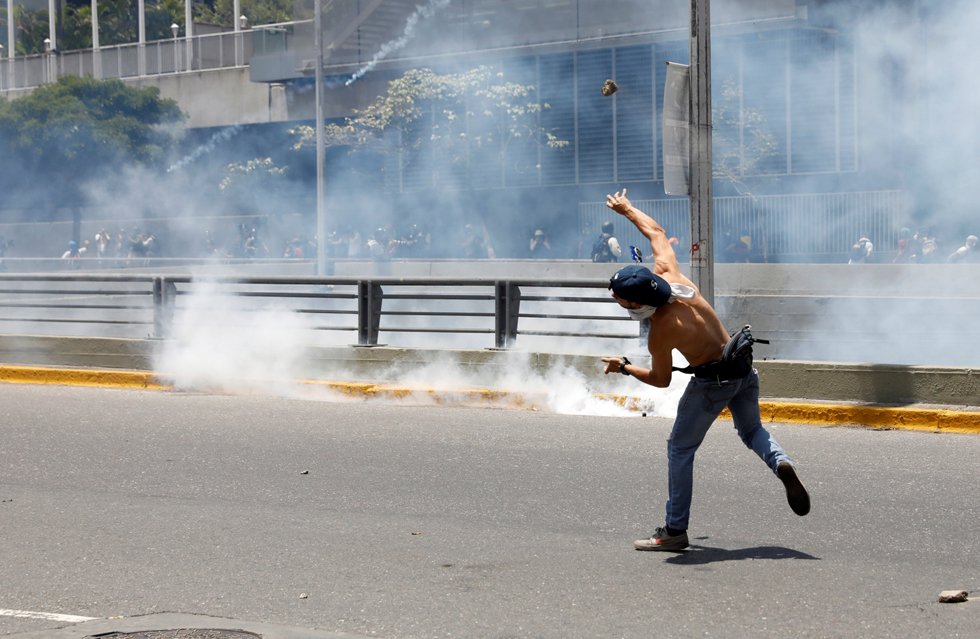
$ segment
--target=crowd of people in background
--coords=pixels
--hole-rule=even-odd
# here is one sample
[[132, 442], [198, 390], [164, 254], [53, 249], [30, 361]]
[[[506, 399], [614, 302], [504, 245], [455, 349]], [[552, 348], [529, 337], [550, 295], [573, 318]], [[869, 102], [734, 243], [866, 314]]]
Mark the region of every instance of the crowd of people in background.
[[[527, 226], [505, 241], [503, 254], [494, 246], [485, 224], [474, 221], [451, 228], [428, 229], [419, 224], [387, 225], [372, 228], [347, 222], [335, 225], [322, 245], [329, 259], [369, 259], [375, 261], [389, 261], [393, 259], [458, 259], [477, 260], [504, 257], [512, 259], [586, 259], [595, 262], [625, 262], [642, 259], [642, 248], [626, 247], [618, 240], [612, 221], [602, 222], [598, 235], [585, 228], [574, 255], [566, 255], [568, 246], [556, 247], [545, 228]], [[320, 245], [316, 235], [272, 233], [260, 221], [254, 225], [238, 222], [234, 235], [227, 233], [217, 238], [211, 230], [204, 231], [195, 246], [173, 246], [167, 257], [239, 260], [266, 259], [317, 259]], [[869, 235], [863, 235], [851, 246], [846, 258], [848, 264], [894, 263], [901, 264], [980, 263], [980, 247], [977, 236], [971, 235], [951, 252], [943, 246], [936, 227], [930, 226], [913, 232], [908, 228], [902, 228], [894, 250], [882, 253]], [[68, 269], [81, 268], [83, 259], [100, 258], [107, 269], [147, 265], [151, 259], [163, 256], [161, 244], [156, 235], [136, 226], [128, 231], [121, 227], [112, 232], [103, 227], [90, 239], [69, 242], [61, 257]], [[715, 261], [721, 263], [768, 262], [769, 258], [763, 241], [755, 239], [751, 232], [739, 229], [728, 229], [716, 234]], [[6, 270], [4, 256], [13, 243], [0, 235], [0, 271]], [[678, 247], [678, 240], [671, 237], [671, 243]]]
[[[454, 229], [441, 229], [434, 233], [416, 223], [399, 229], [389, 224], [366, 233], [351, 224], [339, 224], [330, 234], [324, 244], [330, 258], [370, 259], [376, 261], [388, 261], [392, 259], [494, 259], [498, 257], [485, 223], [466, 223]], [[522, 248], [516, 257], [528, 259], [556, 259], [547, 231], [540, 228], [523, 230], [516, 242]]]
[[129, 232], [120, 227], [115, 235], [102, 227], [94, 237], [94, 241], [85, 239], [80, 247], [74, 240], [68, 242], [68, 248], [61, 256], [69, 269], [81, 268], [81, 259], [94, 257], [111, 262], [119, 262], [121, 266], [131, 266], [135, 264], [142, 265], [147, 259], [160, 257], [160, 247], [156, 237], [151, 233], [143, 233], [139, 227], [135, 227]]
[[[901, 229], [896, 248], [897, 252], [891, 262], [895, 264], [931, 264], [980, 263], [980, 248], [977, 236], [968, 235], [963, 245], [947, 255], [935, 226], [931, 226], [914, 233], [907, 227]], [[874, 243], [866, 236], [862, 236], [851, 248], [848, 264], [870, 264], [875, 262]]]

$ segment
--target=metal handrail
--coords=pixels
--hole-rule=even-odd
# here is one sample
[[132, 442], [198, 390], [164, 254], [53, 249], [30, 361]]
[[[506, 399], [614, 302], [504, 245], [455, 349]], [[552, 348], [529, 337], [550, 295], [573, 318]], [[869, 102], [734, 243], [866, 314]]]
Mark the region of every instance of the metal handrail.
[[[357, 307], [291, 308], [293, 312], [314, 316], [357, 315], [356, 326], [310, 326], [312, 330], [358, 331], [358, 345], [378, 345], [382, 317], [455, 320], [494, 318], [493, 329], [457, 323], [450, 325], [384, 326], [385, 333], [431, 333], [494, 334], [494, 348], [513, 347], [518, 335], [635, 340], [637, 335], [591, 330], [564, 330], [566, 326], [550, 325], [519, 328], [521, 319], [536, 321], [621, 322], [630, 319], [624, 315], [603, 315], [576, 310], [564, 313], [546, 309], [521, 313], [521, 302], [573, 304], [616, 304], [611, 298], [588, 295], [522, 295], [521, 289], [607, 289], [608, 280], [595, 278], [553, 279], [473, 277], [467, 278], [438, 277], [270, 276], [211, 276], [96, 273], [0, 274], [0, 309], [15, 310], [54, 311], [70, 315], [29, 317], [0, 316], [0, 323], [40, 323], [153, 326], [152, 338], [169, 338], [176, 313], [186, 309], [178, 305], [178, 299], [194, 294], [195, 286], [206, 285], [216, 288], [207, 295], [213, 298], [237, 297], [243, 300], [286, 299], [333, 304], [355, 301]], [[484, 308], [397, 308], [399, 302], [430, 302], [434, 301], [493, 302], [493, 309]], [[152, 296], [152, 305], [114, 304], [93, 304], [91, 296], [108, 297]], [[463, 288], [492, 288], [488, 294], [454, 293]], [[266, 309], [243, 306], [234, 312], [252, 312]], [[152, 311], [152, 321], [138, 314]], [[136, 316], [108, 315], [135, 311]], [[273, 287], [273, 290], [248, 290], [252, 287]], [[398, 288], [398, 294], [385, 293], [385, 289]], [[335, 287], [348, 287], [355, 290], [335, 291]], [[25, 293], [39, 298], [25, 300]], [[58, 285], [47, 289], [44, 284]]]
[[[252, 33], [259, 29], [248, 29], [153, 40], [142, 43], [136, 42], [82, 49], [62, 50], [3, 59], [0, 62], [0, 93], [16, 90], [32, 89], [43, 84], [53, 82], [59, 75], [92, 75], [98, 79], [144, 77], [198, 72], [208, 70], [243, 68], [249, 66]], [[291, 25], [304, 24], [309, 20], [273, 25], [262, 25], [274, 29], [281, 29]]]

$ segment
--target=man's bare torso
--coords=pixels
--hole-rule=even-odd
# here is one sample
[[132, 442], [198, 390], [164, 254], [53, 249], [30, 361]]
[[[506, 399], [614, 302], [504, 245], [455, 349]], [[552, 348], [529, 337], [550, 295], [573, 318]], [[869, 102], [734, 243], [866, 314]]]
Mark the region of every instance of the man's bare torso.
[[[655, 356], [665, 348], [678, 349], [692, 367], [720, 359], [724, 347], [729, 339], [729, 335], [715, 312], [699, 293], [690, 301], [679, 299], [660, 308], [650, 319], [650, 331], [648, 345], [651, 355]], [[670, 283], [679, 283], [696, 288], [690, 280], [677, 272], [656, 273]]]
[[[650, 319], [651, 326], [648, 347], [654, 363], [645, 382], [657, 386], [669, 385], [671, 374], [672, 349], [676, 349], [684, 355], [690, 365], [695, 366], [719, 360], [729, 337], [717, 314], [699, 292], [693, 300], [680, 299], [660, 307]], [[691, 281], [681, 274], [673, 248], [668, 240], [665, 230], [651, 218], [630, 203], [625, 190], [607, 196], [607, 206], [628, 219], [651, 243], [653, 272], [668, 282], [682, 284], [697, 289]], [[640, 304], [617, 298], [620, 304], [627, 308], [637, 308]]]

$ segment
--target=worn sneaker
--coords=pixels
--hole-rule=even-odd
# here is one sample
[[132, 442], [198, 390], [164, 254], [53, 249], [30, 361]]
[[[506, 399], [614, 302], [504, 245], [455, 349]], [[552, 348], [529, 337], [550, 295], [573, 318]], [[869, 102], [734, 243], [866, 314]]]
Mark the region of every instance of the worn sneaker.
[[638, 540], [634, 542], [634, 549], [648, 551], [676, 551], [689, 547], [689, 542], [687, 532], [685, 531], [678, 535], [672, 536], [668, 534], [666, 527], [658, 527], [653, 536], [647, 539]]
[[777, 465], [776, 474], [785, 486], [787, 495], [788, 502], [793, 512], [800, 516], [805, 516], [810, 510], [810, 498], [807, 489], [799, 478], [793, 465], [787, 462], [784, 462]]

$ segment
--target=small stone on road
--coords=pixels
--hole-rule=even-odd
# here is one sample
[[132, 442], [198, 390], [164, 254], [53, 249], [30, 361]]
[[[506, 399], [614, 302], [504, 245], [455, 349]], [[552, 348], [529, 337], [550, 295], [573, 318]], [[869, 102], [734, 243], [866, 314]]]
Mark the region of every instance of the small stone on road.
[[949, 590], [947, 591], [942, 591], [939, 596], [939, 603], [960, 603], [968, 600], [969, 591], [961, 590]]

